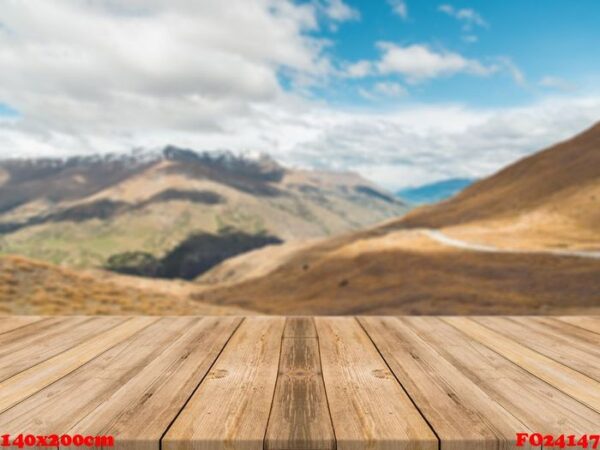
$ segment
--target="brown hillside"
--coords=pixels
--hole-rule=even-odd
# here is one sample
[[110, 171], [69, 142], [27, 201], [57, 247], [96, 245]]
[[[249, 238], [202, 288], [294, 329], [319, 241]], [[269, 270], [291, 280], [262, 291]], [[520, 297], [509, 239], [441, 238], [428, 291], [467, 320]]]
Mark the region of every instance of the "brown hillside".
[[[551, 314], [600, 313], [600, 260], [533, 254], [491, 254], [457, 250], [437, 244], [416, 231], [386, 231], [380, 228], [324, 241], [296, 251], [292, 256], [286, 254], [281, 266], [253, 278], [214, 287], [205, 285], [206, 290], [194, 296], [198, 301], [248, 308], [264, 313], [281, 314]], [[228, 279], [236, 279], [235, 268], [228, 265]]]
[[474, 184], [453, 199], [433, 206], [421, 208], [409, 214], [400, 223], [405, 226], [418, 227], [440, 228], [482, 221], [508, 219], [540, 209], [557, 216], [566, 216], [575, 225], [587, 230], [600, 228], [600, 122], [591, 128], [571, 139], [560, 143], [511, 165], [492, 176]]
[[92, 274], [80, 273], [41, 262], [13, 256], [2, 256], [0, 260], [0, 314], [41, 314], [61, 315], [84, 314], [100, 314], [123, 315], [138, 314], [161, 315], [216, 314], [238, 314], [247, 312], [239, 309], [208, 305], [190, 300], [185, 294], [179, 295], [177, 283], [173, 282], [159, 287], [150, 280], [144, 285], [143, 280], [138, 283], [134, 280], [107, 274]]

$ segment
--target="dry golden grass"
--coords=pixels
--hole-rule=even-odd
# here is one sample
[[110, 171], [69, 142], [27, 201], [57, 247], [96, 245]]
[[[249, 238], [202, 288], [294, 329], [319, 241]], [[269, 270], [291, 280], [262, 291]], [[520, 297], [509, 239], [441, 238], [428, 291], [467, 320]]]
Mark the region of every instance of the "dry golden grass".
[[552, 248], [583, 249], [597, 249], [600, 245], [600, 123], [577, 136], [515, 163], [492, 176], [473, 185], [451, 200], [415, 210], [402, 219], [390, 224], [388, 228], [416, 227], [443, 228], [450, 235], [474, 242], [506, 247], [529, 249]]
[[268, 246], [233, 257], [226, 260], [209, 271], [197, 278], [198, 283], [206, 285], [218, 285], [233, 284], [264, 276], [272, 272], [291, 257], [298, 251], [303, 249], [310, 245], [313, 241], [308, 240], [306, 241], [294, 241], [281, 244]]
[[222, 305], [233, 305], [273, 314], [575, 314], [600, 313], [600, 261], [577, 258], [537, 255], [491, 254], [455, 250], [435, 243], [410, 231], [387, 232], [376, 229], [322, 242], [299, 251], [276, 269], [261, 277], [231, 285], [212, 288], [196, 294], [197, 300]]
[[0, 314], [38, 314], [42, 315], [101, 314], [116, 314], [123, 315], [136, 314], [159, 315], [208, 314], [247, 314], [251, 312], [237, 308], [222, 307], [198, 302], [190, 299], [187, 292], [175, 283], [171, 285], [167, 284], [160, 289], [155, 286], [136, 285], [134, 280], [122, 280], [116, 276], [100, 276], [96, 274], [85, 274], [16, 256], [0, 256]]

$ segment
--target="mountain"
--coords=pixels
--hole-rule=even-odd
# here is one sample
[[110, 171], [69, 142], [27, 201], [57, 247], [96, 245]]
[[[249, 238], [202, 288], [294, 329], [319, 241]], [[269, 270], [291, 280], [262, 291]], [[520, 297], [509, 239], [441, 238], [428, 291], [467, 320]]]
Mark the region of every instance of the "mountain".
[[397, 195], [404, 200], [412, 204], [417, 205], [435, 203], [449, 198], [455, 195], [474, 182], [474, 179], [466, 178], [453, 178], [416, 187], [406, 188], [398, 191]]
[[[103, 267], [111, 259], [130, 264], [132, 252], [146, 260], [166, 258], [174, 253], [189, 260], [198, 259], [198, 252], [191, 243], [228, 240], [227, 252], [201, 256], [203, 260], [216, 262], [241, 252], [278, 241], [286, 241], [329, 236], [357, 229], [406, 212], [407, 208], [403, 202], [355, 174], [296, 170], [283, 167], [268, 156], [249, 158], [226, 152], [210, 153], [168, 146], [161, 153], [80, 157], [64, 159], [11, 160], [0, 161], [0, 253], [14, 254], [76, 267]], [[223, 235], [232, 231], [245, 235], [233, 240]], [[189, 274], [208, 268], [201, 262]], [[183, 267], [171, 259], [168, 267]], [[174, 269], [168, 269], [171, 276], [180, 276]], [[202, 239], [192, 238], [204, 234]]]
[[[248, 308], [267, 313], [286, 314], [600, 314], [600, 258], [562, 255], [552, 250], [581, 249], [582, 254], [600, 247], [600, 124], [581, 134], [518, 162], [490, 177], [474, 184], [452, 199], [413, 211], [403, 218], [392, 220], [370, 229], [312, 243], [299, 248], [269, 247], [226, 261], [197, 280], [203, 289], [194, 295], [197, 301]], [[491, 246], [457, 246], [433, 238], [431, 232], [422, 228], [437, 228], [454, 238]]]
[[450, 200], [415, 210], [392, 226], [411, 227], [444, 228], [457, 237], [473, 239], [483, 243], [523, 248], [559, 248], [600, 249], [600, 122], [577, 136], [516, 162], [490, 177], [475, 183]]

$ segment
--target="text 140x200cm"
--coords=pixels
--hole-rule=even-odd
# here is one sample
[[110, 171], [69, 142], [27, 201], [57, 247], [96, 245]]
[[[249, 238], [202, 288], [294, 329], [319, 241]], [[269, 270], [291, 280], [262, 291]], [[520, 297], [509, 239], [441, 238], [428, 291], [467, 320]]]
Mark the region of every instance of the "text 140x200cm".
[[18, 448], [33, 447], [94, 447], [98, 448], [114, 446], [114, 436], [100, 436], [76, 434], [72, 435], [67, 434], [57, 435], [58, 434], [43, 435], [25, 434], [21, 433], [13, 436], [9, 434], [0, 435], [0, 447], [14, 447]]

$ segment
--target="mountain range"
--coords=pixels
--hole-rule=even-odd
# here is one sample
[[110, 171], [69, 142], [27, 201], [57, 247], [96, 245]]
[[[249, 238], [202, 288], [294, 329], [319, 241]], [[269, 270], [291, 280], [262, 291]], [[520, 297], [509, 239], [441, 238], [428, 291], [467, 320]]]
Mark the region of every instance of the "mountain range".
[[[204, 161], [205, 156], [172, 149], [158, 160], [138, 162], [126, 170], [122, 161], [100, 164], [118, 164], [96, 182], [103, 187], [91, 192], [88, 179], [79, 169], [74, 176], [86, 187], [83, 198], [64, 188], [60, 199], [47, 188], [54, 183], [39, 183], [38, 194], [29, 193], [21, 204], [5, 207], [2, 224], [23, 223], [31, 217], [66, 213], [71, 207], [107, 199], [126, 203], [122, 211], [105, 213], [107, 218], [72, 218], [31, 223], [3, 234], [3, 241], [15, 246], [15, 235], [51, 248], [54, 239], [74, 250], [81, 235], [89, 239], [107, 228], [116, 242], [133, 240], [132, 248], [151, 250], [139, 236], [179, 235], [170, 245], [154, 246], [153, 261], [138, 253], [133, 256], [158, 264], [158, 270], [167, 270], [173, 253], [183, 252], [183, 261], [204, 262], [216, 255], [184, 251], [189, 240], [206, 243], [207, 234], [246, 243], [246, 237], [262, 239], [260, 247], [244, 247], [244, 253], [229, 252], [223, 260], [213, 259], [214, 267], [194, 273], [189, 282], [125, 276], [103, 271], [76, 271], [13, 256], [0, 258], [4, 278], [0, 278], [0, 305], [5, 311], [39, 313], [51, 307], [55, 313], [135, 313], [146, 311], [197, 313], [219, 307], [220, 313], [325, 314], [600, 314], [600, 123], [577, 136], [514, 163], [490, 177], [477, 181], [453, 198], [404, 213], [406, 205], [354, 175], [339, 175], [292, 171], [266, 159], [260, 162]], [[222, 218], [224, 205], [236, 204], [247, 213], [287, 210], [259, 227], [242, 227], [243, 220], [230, 220], [225, 228], [209, 227], [198, 233], [179, 232], [174, 220], [191, 202]], [[27, 170], [8, 169], [1, 192], [19, 180], [27, 185]], [[201, 201], [181, 200], [180, 192], [203, 192]], [[355, 199], [361, 199], [353, 212], [339, 213], [334, 205], [355, 205]], [[289, 207], [293, 203], [319, 212], [309, 216]], [[358, 225], [361, 214], [381, 222], [374, 225]], [[227, 200], [207, 205], [206, 196], [216, 194]], [[294, 234], [305, 239], [290, 239], [285, 231], [292, 222]], [[86, 282], [94, 288], [86, 291], [90, 301], [80, 301]], [[67, 173], [52, 163], [47, 170], [53, 173]], [[321, 228], [324, 219], [342, 226]], [[233, 165], [241, 176], [227, 177]], [[164, 194], [165, 186], [179, 193]], [[325, 236], [334, 230], [340, 232], [333, 237]], [[35, 186], [37, 177], [28, 177]], [[54, 181], [66, 176], [51, 176]]]
[[[149, 266], [132, 270], [131, 263], [140, 260], [161, 265], [160, 273], [175, 277], [179, 275], [173, 263], [173, 252], [180, 256], [183, 249], [191, 249], [193, 255], [185, 254], [188, 260], [201, 257], [192, 247], [194, 242], [219, 242], [226, 251], [214, 250], [196, 270], [200, 271], [225, 258], [267, 243], [324, 237], [357, 229], [404, 213], [408, 209], [405, 203], [355, 174], [296, 170], [285, 168], [267, 156], [249, 158], [226, 152], [200, 152], [169, 146], [159, 153], [141, 155], [77, 157], [65, 159], [10, 160], [0, 161], [0, 253], [16, 254], [57, 264], [83, 268], [98, 267], [124, 268], [126, 272], [150, 270]], [[170, 262], [159, 261], [171, 257]]]
[[454, 196], [465, 188], [472, 184], [476, 180], [469, 178], [453, 178], [415, 187], [405, 188], [396, 193], [402, 199], [414, 205], [419, 205], [439, 202]]

